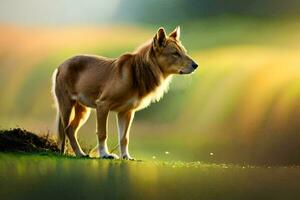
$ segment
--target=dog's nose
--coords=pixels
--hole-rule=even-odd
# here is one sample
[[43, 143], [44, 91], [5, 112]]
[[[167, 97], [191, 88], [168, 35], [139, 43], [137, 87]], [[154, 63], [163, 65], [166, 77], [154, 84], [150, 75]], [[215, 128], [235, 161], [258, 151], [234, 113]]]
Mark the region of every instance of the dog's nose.
[[198, 66], [198, 64], [193, 61], [192, 64], [193, 69], [196, 69]]

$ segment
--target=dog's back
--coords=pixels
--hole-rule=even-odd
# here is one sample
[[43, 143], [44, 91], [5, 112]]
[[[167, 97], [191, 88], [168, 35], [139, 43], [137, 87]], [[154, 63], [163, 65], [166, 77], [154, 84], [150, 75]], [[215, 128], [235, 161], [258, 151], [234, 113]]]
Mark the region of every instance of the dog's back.
[[74, 98], [74, 96], [79, 95], [85, 94], [89, 96], [98, 96], [101, 89], [101, 85], [105, 84], [106, 79], [107, 81], [108, 75], [113, 70], [112, 64], [114, 60], [96, 56], [86, 55], [80, 55], [71, 58], [67, 60], [59, 66], [58, 71], [56, 82], [57, 85], [64, 85], [66, 91], [70, 97]]

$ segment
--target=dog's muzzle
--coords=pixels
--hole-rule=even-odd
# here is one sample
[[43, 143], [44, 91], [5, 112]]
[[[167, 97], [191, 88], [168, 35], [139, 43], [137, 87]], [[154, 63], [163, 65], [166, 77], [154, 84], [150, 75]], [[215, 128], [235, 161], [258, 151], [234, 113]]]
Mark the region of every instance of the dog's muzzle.
[[198, 68], [198, 64], [193, 61], [190, 65], [184, 68], [182, 68], [179, 72], [179, 74], [189, 74], [193, 72], [194, 70]]

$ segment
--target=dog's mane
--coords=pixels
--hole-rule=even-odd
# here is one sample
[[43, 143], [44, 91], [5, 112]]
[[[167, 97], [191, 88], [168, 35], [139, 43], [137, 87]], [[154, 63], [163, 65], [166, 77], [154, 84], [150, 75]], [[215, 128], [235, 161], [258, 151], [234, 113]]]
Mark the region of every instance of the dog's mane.
[[137, 89], [139, 97], [143, 97], [155, 91], [155, 89], [161, 85], [164, 79], [163, 73], [161, 69], [154, 59], [154, 50], [152, 46], [152, 43], [147, 43], [141, 47], [133, 54], [132, 65], [132, 75], [133, 87]]

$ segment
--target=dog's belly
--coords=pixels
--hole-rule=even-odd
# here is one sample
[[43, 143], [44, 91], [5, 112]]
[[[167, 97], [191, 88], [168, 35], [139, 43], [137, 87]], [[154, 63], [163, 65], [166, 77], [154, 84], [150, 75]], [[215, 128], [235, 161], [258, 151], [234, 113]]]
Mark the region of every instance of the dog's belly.
[[[121, 112], [130, 110], [134, 110], [137, 111], [142, 109], [150, 105], [151, 101], [151, 97], [150, 95], [143, 98], [138, 98], [137, 96], [133, 96], [123, 101], [112, 101], [108, 104], [110, 104], [110, 108], [112, 111]], [[88, 107], [95, 108], [96, 108], [96, 99], [93, 98], [83, 94], [84, 93], [78, 93], [80, 94], [75, 94], [71, 96], [71, 99], [77, 101], [81, 104]]]
[[96, 105], [95, 100], [81, 93], [80, 93], [76, 95], [72, 95], [71, 99], [77, 101], [81, 104], [88, 107], [95, 108], [96, 108]]

